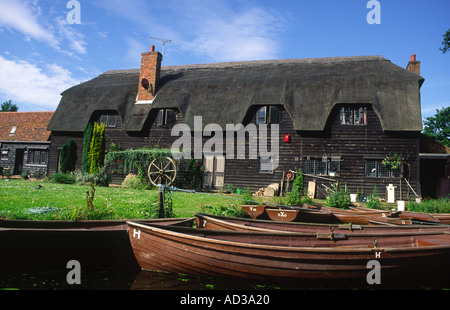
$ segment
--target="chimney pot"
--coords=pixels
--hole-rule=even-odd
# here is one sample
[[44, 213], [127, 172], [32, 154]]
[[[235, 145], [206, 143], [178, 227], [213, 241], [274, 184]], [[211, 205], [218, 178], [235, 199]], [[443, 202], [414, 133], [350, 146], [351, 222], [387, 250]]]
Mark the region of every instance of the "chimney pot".
[[421, 62], [416, 60], [416, 54], [412, 54], [410, 58], [410, 60], [408, 64], [406, 69], [418, 75], [420, 75], [420, 66]]
[[151, 45], [150, 50], [150, 52], [154, 52], [155, 50], [155, 46], [153, 45]]

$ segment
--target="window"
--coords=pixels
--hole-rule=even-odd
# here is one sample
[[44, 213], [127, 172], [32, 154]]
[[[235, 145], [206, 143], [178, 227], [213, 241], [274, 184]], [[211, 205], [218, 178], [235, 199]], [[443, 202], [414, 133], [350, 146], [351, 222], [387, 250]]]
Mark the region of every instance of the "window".
[[340, 124], [343, 125], [366, 125], [367, 123], [367, 108], [363, 107], [342, 107], [340, 111]]
[[334, 176], [340, 174], [340, 163], [341, 159], [340, 156], [333, 156], [330, 158], [313, 158], [307, 157], [304, 161], [304, 173], [312, 175], [327, 175]]
[[101, 123], [105, 124], [105, 127], [114, 128], [117, 126], [117, 115], [113, 114], [105, 114], [101, 116], [99, 121], [100, 125]]
[[281, 122], [281, 108], [274, 106], [265, 106], [260, 108], [257, 112], [256, 119], [256, 124], [280, 124]]
[[401, 176], [401, 172], [402, 168], [398, 169], [392, 170], [390, 166], [386, 166], [382, 164], [382, 160], [366, 160], [365, 163], [365, 176], [367, 177], [388, 178], [398, 178]]
[[177, 122], [177, 113], [175, 110], [167, 109], [162, 109], [158, 111], [157, 118], [157, 124], [158, 126], [167, 125], [172, 126], [176, 124]]
[[43, 165], [47, 164], [48, 152], [43, 150], [28, 150], [28, 156], [27, 163], [30, 164], [36, 164]]
[[6, 160], [8, 159], [8, 155], [9, 151], [7, 150], [2, 150], [1, 153], [1, 160]]
[[15, 133], [17, 129], [17, 126], [13, 126], [11, 129], [10, 134], [9, 132], [9, 136], [13, 136]]

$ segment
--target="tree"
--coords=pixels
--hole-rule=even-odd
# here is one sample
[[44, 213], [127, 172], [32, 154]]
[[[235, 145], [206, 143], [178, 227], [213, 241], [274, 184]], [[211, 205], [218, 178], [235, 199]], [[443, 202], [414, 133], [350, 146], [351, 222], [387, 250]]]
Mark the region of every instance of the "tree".
[[92, 141], [93, 128], [90, 122], [89, 122], [86, 127], [84, 134], [83, 146], [82, 167], [82, 172], [89, 173], [90, 167], [89, 153], [90, 149], [91, 139]]
[[438, 112], [434, 115], [436, 116], [427, 117], [424, 122], [425, 127], [423, 133], [427, 136], [442, 144], [450, 147], [450, 107], [435, 110]]
[[442, 43], [443, 47], [439, 49], [444, 53], [446, 53], [449, 49], [450, 51], [450, 29], [443, 35], [443, 39]]
[[9, 101], [5, 101], [1, 106], [1, 112], [17, 112], [18, 110], [18, 108], [16, 104], [12, 104], [11, 100], [7, 100]]
[[73, 140], [70, 140], [62, 147], [60, 155], [60, 168], [61, 172], [66, 173], [71, 172], [75, 170], [75, 165], [77, 157], [77, 147]]
[[103, 165], [105, 156], [105, 124], [103, 123], [99, 124], [94, 122], [92, 137], [89, 154], [90, 163], [90, 167], [89, 174], [98, 173], [100, 169]]

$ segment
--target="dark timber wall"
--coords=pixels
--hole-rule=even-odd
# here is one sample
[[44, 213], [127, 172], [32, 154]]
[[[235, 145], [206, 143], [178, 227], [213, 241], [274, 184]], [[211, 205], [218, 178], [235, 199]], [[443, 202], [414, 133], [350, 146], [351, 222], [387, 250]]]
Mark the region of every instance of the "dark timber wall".
[[[367, 125], [341, 125], [339, 121], [339, 110], [340, 106], [336, 106], [330, 114], [326, 128], [323, 132], [297, 132], [293, 129], [292, 120], [286, 111], [282, 110], [282, 120], [280, 124], [280, 159], [278, 168], [272, 173], [259, 173], [259, 159], [253, 160], [226, 160], [225, 175], [225, 184], [231, 184], [245, 188], [250, 187], [253, 191], [273, 183], [280, 183], [284, 170], [303, 169], [304, 161], [308, 156], [321, 158], [325, 153], [328, 157], [335, 156], [340, 156], [340, 174], [336, 176], [305, 176], [305, 189], [308, 181], [316, 180], [318, 184], [324, 184], [329, 186], [332, 182], [319, 177], [329, 178], [340, 182], [341, 186], [347, 186], [351, 193], [359, 192], [369, 196], [376, 186], [379, 196], [385, 198], [386, 185], [391, 184], [397, 185], [396, 194], [396, 199], [400, 199], [400, 182], [402, 199], [406, 199], [407, 195], [415, 197], [403, 178], [365, 177], [365, 159], [384, 159], [390, 152], [399, 153], [406, 157], [411, 169], [409, 179], [411, 185], [416, 193], [420, 196], [419, 175], [419, 133], [406, 132], [402, 133], [394, 132], [388, 133], [383, 131], [378, 116], [369, 104], [367, 107]], [[291, 134], [291, 143], [284, 143], [283, 137], [287, 134]], [[250, 122], [254, 122], [256, 111], [250, 111]], [[404, 177], [408, 179], [408, 170], [405, 166]]]
[[[419, 132], [383, 132], [379, 118], [370, 105], [365, 105], [367, 109], [367, 125], [341, 125], [339, 119], [340, 104], [334, 108], [330, 114], [325, 130], [321, 132], [298, 132], [293, 129], [292, 119], [286, 110], [282, 110], [282, 119], [279, 125], [279, 152], [280, 158], [278, 167], [271, 173], [260, 173], [260, 159], [249, 159], [248, 152], [248, 138], [246, 147], [247, 151], [245, 159], [225, 159], [224, 185], [228, 184], [245, 189], [249, 188], [254, 191], [267, 186], [281, 181], [284, 170], [304, 169], [304, 160], [309, 157], [340, 156], [340, 174], [336, 176], [305, 176], [305, 189], [308, 181], [316, 180], [318, 184], [330, 185], [331, 181], [323, 179], [322, 177], [339, 181], [342, 186], [346, 186], [352, 194], [358, 192], [370, 195], [375, 187], [381, 197], [385, 197], [386, 185], [391, 184], [397, 185], [396, 198], [400, 200], [400, 192], [403, 199], [415, 197], [403, 178], [392, 178], [370, 177], [365, 176], [365, 159], [383, 159], [390, 153], [400, 153], [407, 158], [410, 167], [410, 171], [405, 167], [404, 175], [418, 195], [420, 195], [419, 176]], [[106, 128], [106, 151], [112, 142], [119, 145], [121, 149], [149, 147], [169, 148], [179, 136], [171, 136], [171, 125], [156, 126], [156, 112], [151, 112], [142, 132], [127, 132], [122, 129], [122, 119], [118, 115], [116, 128]], [[82, 133], [52, 132], [49, 172], [54, 174], [57, 170], [59, 151], [66, 142], [70, 139], [74, 140], [78, 148], [78, 156], [76, 169], [81, 169], [83, 138]], [[258, 107], [253, 107], [248, 112], [244, 124], [254, 123]], [[100, 115], [106, 113], [99, 111], [92, 116], [91, 121], [98, 121]], [[283, 137], [287, 134], [291, 134], [291, 143], [284, 143]], [[182, 115], [177, 113], [177, 123], [183, 123]], [[267, 146], [270, 151], [270, 134]], [[203, 137], [203, 143], [210, 138]]]

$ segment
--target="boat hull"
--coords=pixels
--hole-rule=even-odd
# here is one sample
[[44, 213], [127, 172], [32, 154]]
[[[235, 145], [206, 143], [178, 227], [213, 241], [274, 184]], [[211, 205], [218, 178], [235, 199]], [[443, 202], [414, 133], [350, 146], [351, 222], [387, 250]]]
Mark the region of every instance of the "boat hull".
[[142, 269], [199, 275], [275, 281], [325, 280], [343, 281], [344, 279], [365, 282], [370, 271], [368, 264], [374, 260], [379, 261], [381, 277], [391, 277], [423, 270], [427, 272], [435, 268], [447, 268], [450, 251], [450, 236], [443, 234], [428, 236], [406, 241], [397, 240], [398, 246], [374, 246], [366, 242], [352, 246], [345, 242], [337, 242], [329, 240], [310, 240], [305, 242], [305, 238], [293, 237], [285, 234], [279, 235], [270, 233], [218, 231], [199, 229], [189, 229], [151, 225], [145, 225], [129, 222], [130, 241], [137, 260]]
[[200, 228], [220, 230], [259, 231], [267, 231], [293, 233], [299, 232], [310, 233], [327, 233], [331, 232], [338, 233], [380, 233], [416, 232], [443, 231], [450, 231], [450, 225], [396, 225], [392, 226], [382, 225], [361, 225], [339, 224], [329, 224], [298, 222], [287, 222], [241, 218], [205, 214], [195, 213], [196, 221], [196, 227]]

